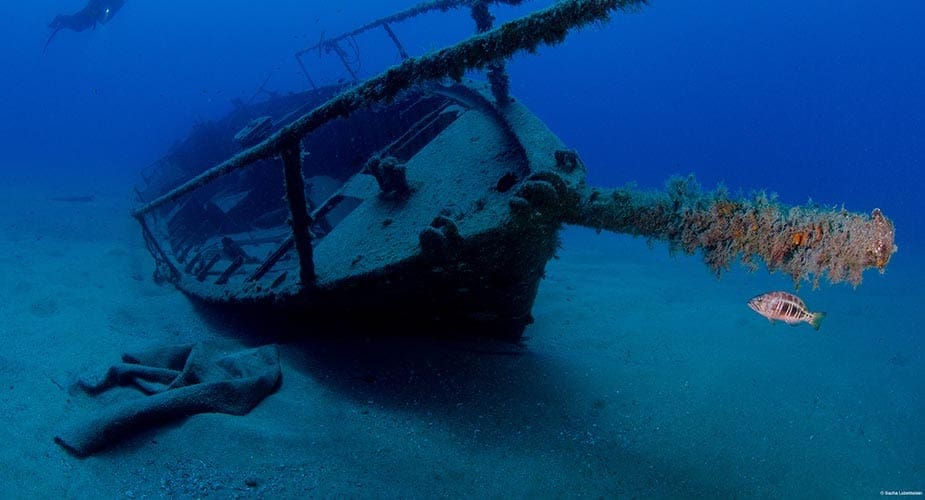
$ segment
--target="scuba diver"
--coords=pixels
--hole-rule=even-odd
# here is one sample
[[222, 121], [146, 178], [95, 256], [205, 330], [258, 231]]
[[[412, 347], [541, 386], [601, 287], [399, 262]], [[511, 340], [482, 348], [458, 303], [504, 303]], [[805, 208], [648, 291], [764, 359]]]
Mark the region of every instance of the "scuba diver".
[[86, 6], [79, 11], [73, 14], [58, 14], [49, 24], [49, 28], [53, 29], [43, 48], [43, 55], [49, 44], [56, 34], [62, 29], [69, 29], [75, 31], [84, 31], [88, 29], [95, 29], [97, 24], [106, 24], [124, 5], [124, 0], [89, 0]]

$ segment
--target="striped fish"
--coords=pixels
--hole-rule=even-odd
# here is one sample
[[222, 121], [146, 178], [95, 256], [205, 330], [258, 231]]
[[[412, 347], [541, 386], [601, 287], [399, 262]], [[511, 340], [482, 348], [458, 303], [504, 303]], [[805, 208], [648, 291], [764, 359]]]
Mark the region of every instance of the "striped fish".
[[820, 324], [826, 313], [822, 312], [812, 312], [808, 310], [803, 300], [792, 294], [781, 291], [774, 291], [757, 296], [748, 301], [748, 306], [757, 313], [769, 319], [772, 323], [777, 319], [793, 326], [803, 322], [810, 324], [814, 329], [819, 330]]

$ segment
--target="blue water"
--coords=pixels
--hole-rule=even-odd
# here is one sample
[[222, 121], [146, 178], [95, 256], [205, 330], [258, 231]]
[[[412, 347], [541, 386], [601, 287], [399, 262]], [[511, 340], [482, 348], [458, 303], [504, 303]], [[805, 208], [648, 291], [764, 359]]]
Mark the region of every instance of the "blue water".
[[[905, 371], [897, 379], [875, 379], [857, 396], [876, 406], [878, 395], [898, 388], [910, 398], [909, 420], [893, 419], [880, 424], [902, 426], [916, 442], [883, 443], [879, 450], [913, 448], [905, 453], [872, 455], [869, 461], [907, 472], [902, 482], [881, 485], [883, 489], [925, 489], [922, 432], [908, 431], [923, 422], [922, 358], [916, 333], [925, 320], [921, 297], [925, 166], [925, 2], [910, 0], [880, 2], [807, 0], [694, 2], [657, 0], [636, 14], [616, 14], [610, 23], [591, 26], [569, 37], [563, 44], [516, 57], [508, 66], [513, 94], [541, 117], [587, 164], [591, 183], [615, 187], [631, 181], [644, 188], [661, 188], [669, 175], [694, 173], [706, 188], [722, 183], [734, 191], [760, 189], [776, 192], [783, 203], [800, 204], [809, 200], [864, 213], [878, 207], [895, 222], [899, 250], [885, 277], [869, 271], [857, 292], [844, 284], [816, 295], [853, 315], [865, 315], [867, 297], [881, 297], [892, 308], [881, 325], [858, 320], [887, 343], [895, 337]], [[0, 4], [4, 37], [0, 45], [0, 123], [1, 177], [12, 186], [46, 180], [60, 192], [128, 192], [139, 171], [183, 137], [197, 121], [216, 119], [231, 109], [231, 98], [248, 99], [268, 76], [268, 89], [282, 92], [306, 89], [307, 82], [291, 54], [320, 40], [414, 3], [406, 1], [313, 2], [301, 0], [197, 2], [130, 0], [110, 23], [82, 33], [60, 32], [43, 55], [48, 22], [56, 12], [78, 10], [81, 1], [35, 0]], [[394, 27], [412, 55], [444, 46], [471, 34], [472, 21], [462, 12], [426, 16]], [[363, 60], [361, 76], [370, 76], [399, 61], [380, 32], [357, 38]], [[312, 54], [306, 59], [317, 83], [330, 83], [346, 77], [335, 58]], [[724, 401], [723, 419], [756, 415], [732, 395]], [[549, 3], [537, 1], [517, 8], [493, 7], [502, 21]], [[732, 448], [749, 436], [734, 432], [716, 435]], [[779, 492], [798, 494], [801, 486], [776, 477]], [[770, 281], [760, 272], [755, 279], [769, 286], [787, 286], [787, 280]], [[864, 349], [864, 337], [849, 336], [860, 354]], [[637, 485], [621, 492], [645, 496], [646, 488]], [[870, 496], [878, 492], [846, 490], [831, 493]], [[702, 482], [676, 474], [662, 480]], [[826, 404], [837, 405], [850, 398], [841, 393]], [[837, 446], [829, 451], [834, 457], [852, 453]], [[734, 274], [735, 283], [746, 283], [750, 275]], [[581, 245], [586, 235], [578, 234], [567, 240]], [[659, 463], [671, 464], [672, 456], [657, 456]], [[651, 491], [714, 491], [655, 488]], [[761, 359], [756, 365], [775, 364], [774, 359]]]

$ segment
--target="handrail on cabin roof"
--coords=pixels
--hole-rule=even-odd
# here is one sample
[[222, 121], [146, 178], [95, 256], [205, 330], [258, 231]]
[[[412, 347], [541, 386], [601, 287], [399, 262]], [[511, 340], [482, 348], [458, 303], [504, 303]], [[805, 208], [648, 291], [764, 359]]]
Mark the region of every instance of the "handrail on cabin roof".
[[350, 31], [331, 38], [322, 38], [317, 44], [297, 51], [294, 56], [303, 74], [313, 88], [317, 88], [302, 59], [303, 54], [322, 49], [332, 49], [337, 53], [345, 67], [355, 81], [356, 77], [338, 44], [339, 42], [379, 27], [383, 28], [396, 47], [402, 60], [407, 59], [408, 55], [389, 24], [400, 22], [429, 12], [439, 10], [443, 12], [454, 9], [467, 7], [475, 9], [479, 6], [487, 7], [488, 4], [496, 4], [519, 5], [525, 0], [428, 0], [402, 11], [372, 21]]

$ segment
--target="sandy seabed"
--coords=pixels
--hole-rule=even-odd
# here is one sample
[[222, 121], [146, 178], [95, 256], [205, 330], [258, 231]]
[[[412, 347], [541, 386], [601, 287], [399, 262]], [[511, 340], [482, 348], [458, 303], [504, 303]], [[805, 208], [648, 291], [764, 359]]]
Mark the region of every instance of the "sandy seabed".
[[811, 308], [829, 312], [821, 331], [768, 323], [744, 306], [749, 297], [773, 289], [793, 290], [789, 278], [736, 269], [717, 280], [696, 257], [669, 256], [663, 245], [568, 227], [559, 258], [549, 263], [524, 350], [392, 337], [310, 337], [281, 344], [283, 379], [280, 389], [244, 417], [204, 413], [141, 434], [88, 459], [73, 458], [51, 440], [58, 429], [104, 404], [67, 390], [77, 377], [104, 370], [123, 353], [158, 345], [222, 338], [250, 345], [273, 340], [277, 332], [231, 323], [197, 310], [180, 292], [152, 281], [153, 264], [130, 217], [126, 193], [98, 193], [91, 203], [54, 202], [49, 197], [68, 193], [6, 185], [0, 191], [1, 352], [0, 494], [4, 498], [104, 498], [211, 497], [216, 498], [510, 496], [518, 497], [711, 496], [807, 497], [876, 496], [882, 490], [925, 490], [925, 360], [922, 355], [923, 269], [912, 250], [899, 252], [885, 277], [869, 271], [862, 287], [832, 286], [798, 291]]

